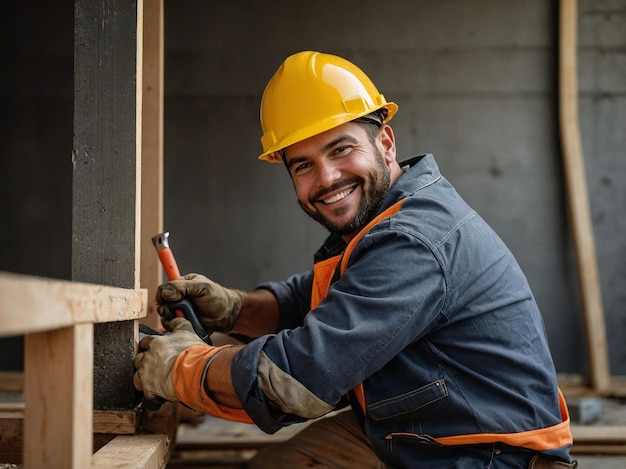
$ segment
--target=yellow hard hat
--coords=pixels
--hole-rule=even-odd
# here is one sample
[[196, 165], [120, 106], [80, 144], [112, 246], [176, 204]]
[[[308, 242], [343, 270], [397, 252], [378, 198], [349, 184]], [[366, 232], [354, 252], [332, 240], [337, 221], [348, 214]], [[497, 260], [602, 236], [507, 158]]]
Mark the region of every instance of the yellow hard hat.
[[398, 106], [392, 102], [387, 102], [366, 74], [352, 63], [338, 56], [311, 51], [303, 51], [288, 57], [276, 72], [266, 87], [262, 97], [260, 115], [263, 134], [261, 140], [263, 151], [259, 159], [271, 162], [283, 162], [279, 151], [293, 144], [383, 108], [387, 110], [383, 123], [388, 122], [398, 110]]

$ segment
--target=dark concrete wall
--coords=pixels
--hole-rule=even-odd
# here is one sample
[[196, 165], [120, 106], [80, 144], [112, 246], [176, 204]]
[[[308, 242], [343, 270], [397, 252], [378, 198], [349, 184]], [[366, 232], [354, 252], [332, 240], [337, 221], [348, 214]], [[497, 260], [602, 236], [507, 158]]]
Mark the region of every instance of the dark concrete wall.
[[[0, 123], [0, 172], [2, 179], [0, 186], [0, 270], [69, 280], [71, 273], [71, 244], [72, 182], [71, 163], [73, 96], [73, 2], [65, 0], [58, 2], [13, 2], [0, 0]], [[21, 369], [23, 357], [23, 341], [21, 337], [0, 339], [0, 369]]]
[[626, 374], [626, 137], [626, 1], [596, 2], [585, 0], [581, 5], [581, 14], [579, 22], [579, 77], [582, 142], [585, 156], [590, 199], [603, 296], [611, 369], [614, 374]]
[[[200, 271], [227, 285], [249, 288], [265, 279], [278, 279], [310, 266], [311, 255], [326, 234], [300, 210], [284, 167], [255, 160], [260, 150], [258, 108], [264, 86], [286, 55], [307, 48], [344, 55], [366, 70], [387, 98], [401, 105], [393, 122], [401, 157], [423, 152], [434, 153], [444, 174], [509, 244], [527, 275], [541, 307], [559, 372], [586, 372], [586, 354], [576, 273], [565, 199], [557, 120], [557, 6], [541, 0], [413, 1], [207, 2], [203, 0], [165, 1], [166, 22], [165, 127], [165, 223], [182, 272]], [[13, 66], [2, 70], [0, 155], [11, 176], [3, 188], [0, 269], [60, 277], [69, 273], [71, 174], [71, 18], [71, 8], [58, 7], [31, 11], [25, 1], [16, 6], [15, 26], [3, 14], [3, 54]], [[626, 155], [626, 0], [579, 1], [581, 127], [602, 286], [613, 374], [626, 374], [626, 261]], [[40, 233], [61, 232], [60, 250], [52, 251], [53, 240]]]

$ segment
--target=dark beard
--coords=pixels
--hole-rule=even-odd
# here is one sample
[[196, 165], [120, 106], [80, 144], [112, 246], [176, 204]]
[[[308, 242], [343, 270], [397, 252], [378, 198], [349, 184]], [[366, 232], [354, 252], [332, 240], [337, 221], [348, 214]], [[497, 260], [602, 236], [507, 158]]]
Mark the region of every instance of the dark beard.
[[[369, 188], [361, 199], [359, 208], [355, 216], [350, 222], [342, 224], [337, 224], [330, 221], [318, 212], [310, 213], [303, 204], [299, 201], [300, 205], [309, 216], [322, 225], [330, 232], [343, 236], [356, 233], [366, 226], [375, 216], [378, 212], [389, 190], [390, 182], [390, 170], [385, 164], [381, 153], [376, 148], [376, 166], [373, 172], [369, 174], [370, 184]], [[350, 182], [358, 183], [365, 189], [364, 181], [362, 178], [356, 178]], [[342, 181], [339, 186], [345, 185], [345, 181]]]

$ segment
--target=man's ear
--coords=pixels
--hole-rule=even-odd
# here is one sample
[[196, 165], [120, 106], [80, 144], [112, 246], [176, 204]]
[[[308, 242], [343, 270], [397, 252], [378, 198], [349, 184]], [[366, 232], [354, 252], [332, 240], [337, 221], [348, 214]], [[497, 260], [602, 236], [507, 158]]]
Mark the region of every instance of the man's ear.
[[396, 154], [395, 137], [394, 133], [392, 129], [389, 125], [384, 124], [381, 128], [379, 135], [379, 140], [381, 147], [380, 149], [383, 156], [388, 163], [394, 162], [396, 159]]

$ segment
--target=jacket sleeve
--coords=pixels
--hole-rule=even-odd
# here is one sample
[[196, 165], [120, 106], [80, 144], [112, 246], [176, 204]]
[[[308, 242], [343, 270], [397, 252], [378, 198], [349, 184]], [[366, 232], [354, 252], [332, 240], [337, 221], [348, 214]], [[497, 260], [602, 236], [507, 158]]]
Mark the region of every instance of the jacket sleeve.
[[[249, 344], [235, 357], [232, 367], [234, 388], [240, 401], [248, 413], [262, 430], [271, 433], [286, 425], [309, 418], [305, 413], [286, 414], [274, 405], [277, 396], [307, 390], [330, 408], [338, 406], [347, 392], [376, 372], [435, 323], [445, 303], [446, 288], [439, 264], [428, 247], [412, 236], [383, 228], [365, 237], [351, 255], [350, 262], [343, 275], [330, 289], [327, 296], [316, 309], [307, 314], [301, 326], [257, 339]], [[284, 372], [284, 385], [287, 389], [274, 388], [275, 394], [268, 398], [263, 391], [265, 380], [259, 378], [261, 354], [265, 354], [270, 362]], [[271, 364], [268, 369], [277, 371]], [[420, 288], [415, 282], [420, 279]]]
[[280, 316], [277, 331], [285, 329], [293, 329], [303, 324], [304, 318], [309, 311], [310, 307], [313, 274], [311, 270], [294, 275], [283, 281], [279, 282], [266, 282], [257, 286], [257, 289], [266, 289], [273, 293], [277, 300], [279, 305]]

